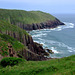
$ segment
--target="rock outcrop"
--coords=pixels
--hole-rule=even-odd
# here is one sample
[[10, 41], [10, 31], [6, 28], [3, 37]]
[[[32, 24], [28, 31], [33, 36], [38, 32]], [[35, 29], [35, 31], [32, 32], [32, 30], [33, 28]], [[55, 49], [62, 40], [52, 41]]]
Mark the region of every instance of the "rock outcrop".
[[[17, 23], [16, 24], [16, 25], [23, 29], [30, 31], [31, 30], [43, 29], [50, 28], [48, 29], [53, 28], [54, 28], [60, 25], [64, 25], [64, 23], [60, 22], [56, 17], [54, 21], [52, 21], [50, 20], [45, 22], [39, 23], [26, 24], [20, 23], [21, 22]], [[14, 24], [13, 22], [12, 24]]]
[[[26, 35], [26, 34], [21, 35], [16, 32], [14, 32], [6, 30], [6, 32], [1, 32], [3, 31], [0, 32], [1, 34], [5, 34], [9, 35], [14, 38], [18, 40], [23, 44], [24, 44], [25, 48], [22, 49], [18, 51], [15, 51], [12, 47], [12, 45], [8, 44], [8, 49], [9, 47], [8, 54], [10, 54], [5, 57], [18, 57], [25, 58], [27, 60], [46, 60], [47, 58], [43, 56], [47, 55], [46, 56], [48, 55], [46, 51], [45, 53], [45, 49], [42, 48], [44, 47], [40, 46], [42, 45], [34, 42], [33, 41], [33, 40], [31, 36], [30, 35]], [[0, 56], [1, 60], [3, 57], [4, 56]]]
[[[8, 48], [7, 53], [8, 51], [8, 56], [7, 54], [3, 56], [3, 55], [0, 54], [0, 60], [5, 57], [18, 57], [17, 52], [13, 49], [11, 44], [9, 43], [7, 44]], [[3, 52], [1, 46], [0, 48], [0, 52]]]

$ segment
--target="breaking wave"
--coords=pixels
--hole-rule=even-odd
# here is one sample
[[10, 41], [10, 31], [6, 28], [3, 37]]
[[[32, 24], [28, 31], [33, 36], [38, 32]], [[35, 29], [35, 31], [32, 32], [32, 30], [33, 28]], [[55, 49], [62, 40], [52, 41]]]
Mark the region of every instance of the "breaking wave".
[[[74, 28], [74, 24], [72, 23], [64, 22], [65, 25], [58, 26], [57, 28], [49, 29], [48, 29], [34, 30], [29, 33], [32, 35], [34, 41], [43, 45], [44, 49], [45, 48], [51, 49], [54, 53], [55, 54], [50, 54], [51, 57], [58, 57], [58, 58], [70, 55], [75, 53], [75, 48], [72, 47], [66, 44], [58, 39], [57, 40], [57, 36], [56, 38], [57, 34], [53, 35], [52, 36], [53, 32], [63, 31], [61, 30], [69, 28]], [[49, 35], [50, 34], [52, 35]], [[63, 36], [64, 36], [64, 35], [63, 34]], [[59, 36], [58, 35], [58, 37], [59, 37]], [[64, 37], [64, 39], [65, 39], [65, 38]]]
[[59, 26], [56, 28], [51, 29], [51, 30], [60, 31], [67, 28], [74, 28], [74, 24], [72, 23], [64, 22], [65, 25], [61, 26]]

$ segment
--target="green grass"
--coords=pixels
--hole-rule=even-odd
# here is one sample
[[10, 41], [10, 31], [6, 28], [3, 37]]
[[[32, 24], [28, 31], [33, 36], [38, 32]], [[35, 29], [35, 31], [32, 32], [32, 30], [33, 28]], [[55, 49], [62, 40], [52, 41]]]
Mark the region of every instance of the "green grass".
[[10, 43], [11, 44], [13, 49], [16, 51], [20, 51], [26, 48], [22, 43], [10, 36], [5, 34], [0, 34], [0, 54], [3, 56], [8, 55], [8, 43]]
[[0, 37], [0, 54], [3, 56], [8, 55], [8, 51], [7, 53], [8, 49], [7, 42], [6, 42], [2, 40], [1, 39]]
[[[30, 36], [26, 31], [22, 29], [15, 25], [13, 25], [9, 23], [4, 20], [0, 20], [0, 47], [2, 46], [1, 50], [0, 48], [0, 54], [3, 56], [4, 56], [8, 54], [7, 52], [7, 50], [8, 52], [7, 47], [8, 49], [7, 44], [10, 43], [15, 51], [20, 51], [28, 48], [26, 46], [25, 47], [23, 43], [22, 45], [22, 43], [25, 35], [26, 37]], [[16, 37], [17, 38], [12, 38], [14, 37], [14, 32]], [[17, 39], [18, 37], [18, 41]], [[9, 35], [10, 35], [10, 36], [9, 37]], [[12, 36], [12, 37], [11, 38], [11, 36]]]
[[55, 17], [47, 13], [40, 11], [31, 11], [17, 10], [12, 10], [4, 9], [0, 9], [0, 19], [2, 20], [6, 20], [10, 23], [12, 23], [16, 25], [17, 23], [28, 24], [36, 23], [45, 22], [49, 20], [53, 21], [54, 19], [55, 21]]
[[30, 61], [22, 62], [19, 64], [12, 67], [10, 66], [4, 67], [6, 68], [1, 67], [0, 70], [0, 75], [75, 75], [75, 55], [72, 55], [72, 56], [59, 59], [54, 59], [46, 61]]
[[2, 59], [0, 63], [1, 65], [1, 66], [5, 67], [8, 66], [12, 66], [16, 65], [21, 62], [24, 62], [25, 60], [21, 58], [13, 57], [6, 57]]
[[10, 43], [16, 52], [17, 51], [24, 49], [25, 47], [22, 43], [10, 36], [5, 34], [0, 34], [0, 41], [1, 39], [0, 44], [1, 44], [0, 47], [3, 46], [5, 48], [6, 45], [7, 47], [7, 43]]
[[4, 20], [0, 20], [0, 31], [4, 33], [6, 33], [6, 31], [9, 31], [14, 32], [18, 34], [23, 35], [23, 34], [28, 35], [28, 33], [24, 30], [20, 28], [17, 26], [11, 24]]
[[[1, 20], [0, 21], [0, 32], [3, 34], [0, 34], [0, 36], [3, 41], [11, 43], [13, 47], [16, 51], [21, 50], [25, 47], [24, 46], [21, 42], [23, 42], [23, 37], [24, 35], [29, 36], [29, 35], [26, 31], [22, 29], [17, 26], [11, 24], [5, 21]], [[12, 36], [14, 32], [16, 35], [20, 35], [18, 36], [19, 40], [19, 41], [12, 37], [8, 35], [6, 35], [6, 32], [9, 32], [7, 33], [11, 32]]]

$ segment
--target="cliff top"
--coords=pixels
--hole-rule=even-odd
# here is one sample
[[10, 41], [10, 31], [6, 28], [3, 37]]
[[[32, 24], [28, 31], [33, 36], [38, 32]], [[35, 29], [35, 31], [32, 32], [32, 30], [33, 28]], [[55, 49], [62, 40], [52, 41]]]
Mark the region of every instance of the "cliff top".
[[7, 20], [10, 24], [10, 22], [13, 23], [13, 21], [15, 25], [18, 21], [19, 22], [25, 24], [39, 23], [48, 21], [49, 20], [53, 21], [54, 19], [55, 21], [55, 17], [48, 13], [47, 13], [40, 11], [31, 11], [17, 10], [12, 10], [4, 9], [0, 9], [0, 19], [3, 20]]

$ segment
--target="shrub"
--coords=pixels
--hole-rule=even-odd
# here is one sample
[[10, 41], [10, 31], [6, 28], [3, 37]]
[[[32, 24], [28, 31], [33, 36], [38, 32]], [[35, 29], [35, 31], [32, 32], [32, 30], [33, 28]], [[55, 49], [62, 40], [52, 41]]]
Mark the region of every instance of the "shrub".
[[19, 63], [24, 61], [24, 59], [13, 57], [5, 57], [7, 58], [3, 58], [0, 63], [1, 63], [2, 66], [5, 67], [8, 65], [13, 66]]

